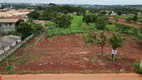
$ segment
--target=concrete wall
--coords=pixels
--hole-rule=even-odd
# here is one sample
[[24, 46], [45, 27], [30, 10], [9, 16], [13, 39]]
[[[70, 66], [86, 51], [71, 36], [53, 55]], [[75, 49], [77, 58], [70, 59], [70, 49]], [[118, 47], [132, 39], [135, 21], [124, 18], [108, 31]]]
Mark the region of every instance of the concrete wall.
[[9, 30], [14, 30], [15, 28], [15, 23], [0, 23], [0, 31], [5, 33], [6, 32], [11, 31]]
[[31, 35], [21, 42], [15, 46], [13, 47], [9, 50], [0, 55], [0, 61], [1, 61], [6, 58], [19, 48], [26, 42], [33, 37], [33, 34]]

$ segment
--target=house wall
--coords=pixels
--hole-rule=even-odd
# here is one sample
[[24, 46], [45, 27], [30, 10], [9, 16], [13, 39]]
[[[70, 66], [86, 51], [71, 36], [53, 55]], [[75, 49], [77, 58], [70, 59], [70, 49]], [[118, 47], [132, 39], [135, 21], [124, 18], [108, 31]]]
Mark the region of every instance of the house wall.
[[8, 51], [10, 48], [10, 46], [8, 46], [3, 49], [6, 51]]
[[26, 42], [33, 37], [33, 33], [32, 35], [28, 37], [24, 40], [22, 42], [20, 38], [19, 41], [21, 41], [20, 43], [15, 46], [14, 47], [10, 49], [10, 46], [4, 49], [8, 49], [9, 47], [9, 50], [8, 50], [2, 54], [0, 56], [0, 61], [1, 61], [6, 58], [14, 52], [19, 48]]
[[16, 45], [16, 41], [12, 43], [11, 46], [14, 47]]
[[21, 41], [21, 39], [17, 39], [19, 40], [16, 42], [20, 43]]
[[0, 50], [0, 55], [4, 53], [4, 50]]
[[3, 32], [7, 32], [11, 30], [15, 29], [15, 23], [0, 23], [0, 31]]

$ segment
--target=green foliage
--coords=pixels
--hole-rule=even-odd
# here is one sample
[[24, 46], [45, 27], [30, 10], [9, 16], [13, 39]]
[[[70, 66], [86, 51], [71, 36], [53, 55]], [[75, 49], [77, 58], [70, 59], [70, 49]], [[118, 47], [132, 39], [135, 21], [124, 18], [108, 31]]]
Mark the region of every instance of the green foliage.
[[101, 46], [102, 50], [102, 55], [104, 53], [103, 50], [104, 46], [107, 42], [107, 38], [105, 34], [103, 33], [105, 32], [101, 32], [100, 36], [101, 37], [97, 39], [97, 44], [99, 44]]
[[96, 63], [96, 58], [92, 57], [94, 58], [90, 58], [90, 62], [94, 63], [95, 61]]
[[97, 29], [95, 23], [90, 23], [88, 27], [89, 27], [90, 30], [97, 31]]
[[133, 18], [133, 21], [137, 21], [138, 17], [136, 13]]
[[31, 26], [33, 27], [34, 31], [34, 33], [40, 33], [38, 32], [43, 31], [43, 29], [44, 29], [42, 25], [40, 24], [33, 23]]
[[62, 28], [66, 28], [70, 26], [71, 25], [71, 21], [72, 17], [68, 15], [58, 15], [53, 21], [56, 25], [58, 27]]
[[111, 47], [115, 50], [117, 49], [115, 48], [119, 48], [122, 47], [125, 39], [123, 38], [121, 38], [123, 37], [117, 34], [112, 34], [112, 35], [109, 40], [111, 45], [113, 46]]
[[12, 73], [13, 67], [14, 66], [10, 66], [10, 65], [6, 67], [6, 71], [8, 74]]
[[40, 13], [37, 11], [34, 11], [30, 12], [27, 16], [31, 19], [38, 19], [40, 17]]
[[133, 18], [131, 17], [129, 17], [125, 20], [127, 20], [127, 22], [131, 23]]
[[107, 25], [105, 26], [106, 30], [113, 31], [117, 30], [116, 29], [116, 26], [114, 25]]
[[87, 43], [93, 43], [94, 41], [91, 35], [87, 33], [82, 34], [84, 35], [86, 42]]
[[135, 69], [135, 72], [139, 74], [142, 74], [142, 68], [140, 68], [140, 64], [138, 63], [134, 63], [133, 65]]
[[92, 13], [84, 15], [83, 20], [85, 22], [88, 24], [94, 22], [95, 22], [95, 21], [97, 17], [95, 14]]
[[40, 24], [38, 24], [30, 22], [22, 22], [22, 24], [21, 22], [17, 28], [16, 26], [16, 31], [15, 32], [16, 34], [20, 34], [21, 37], [22, 35], [22, 39], [26, 38], [27, 37], [33, 33], [38, 33], [42, 31], [43, 30], [43, 26]]
[[47, 36], [50, 37], [54, 36], [55, 35], [60, 35], [60, 34], [64, 35], [78, 33], [84, 33], [88, 32], [88, 29], [85, 28], [85, 24], [82, 24], [82, 16], [73, 16], [73, 18], [71, 22], [71, 26], [67, 28], [61, 28], [54, 26], [48, 26], [46, 30], [47, 30]]
[[54, 26], [54, 23], [50, 21], [45, 21], [45, 26], [47, 27], [51, 26], [49, 27]]
[[25, 38], [33, 33], [34, 29], [31, 25], [31, 23], [23, 22], [22, 23], [21, 22], [17, 28], [16, 26], [16, 30], [17, 32], [23, 34], [21, 35], [24, 39]]
[[137, 29], [130, 26], [125, 25], [121, 24], [116, 24], [117, 30], [121, 32], [122, 33], [128, 34], [131, 35], [135, 35], [137, 38], [142, 40], [142, 34], [141, 29]]
[[98, 16], [96, 19], [95, 23], [98, 30], [104, 30], [107, 23], [107, 19], [106, 16]]

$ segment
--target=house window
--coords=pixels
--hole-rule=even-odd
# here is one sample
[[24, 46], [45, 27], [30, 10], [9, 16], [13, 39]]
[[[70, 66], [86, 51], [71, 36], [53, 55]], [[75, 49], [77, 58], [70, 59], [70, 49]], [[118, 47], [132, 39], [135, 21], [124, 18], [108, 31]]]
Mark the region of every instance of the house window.
[[9, 23], [10, 26], [12, 26], [12, 23]]

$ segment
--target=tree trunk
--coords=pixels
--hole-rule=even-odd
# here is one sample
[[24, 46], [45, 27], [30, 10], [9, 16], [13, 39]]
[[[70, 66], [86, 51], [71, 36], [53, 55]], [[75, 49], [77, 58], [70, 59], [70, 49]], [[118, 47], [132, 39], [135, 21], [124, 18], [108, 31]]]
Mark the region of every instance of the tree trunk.
[[104, 54], [103, 47], [102, 45], [102, 54]]

